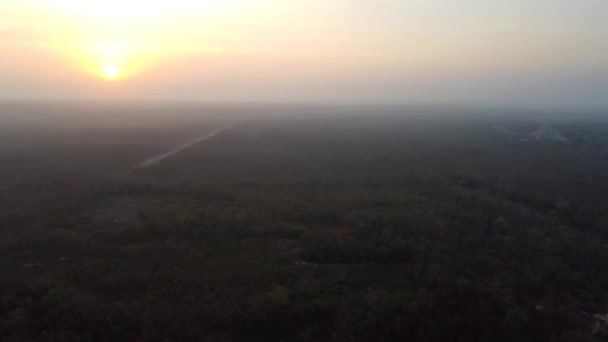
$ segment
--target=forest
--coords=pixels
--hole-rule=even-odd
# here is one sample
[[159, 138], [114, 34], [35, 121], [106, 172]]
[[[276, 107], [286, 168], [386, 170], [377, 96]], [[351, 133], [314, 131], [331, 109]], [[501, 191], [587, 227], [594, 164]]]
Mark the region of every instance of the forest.
[[[165, 106], [78, 104], [3, 104], [0, 109], [0, 337], [8, 341], [607, 341], [608, 329], [597, 315], [608, 314], [608, 122], [600, 113], [513, 112], [493, 109], [443, 109], [360, 107]], [[227, 124], [231, 128], [152, 165], [142, 168], [141, 162]], [[568, 140], [531, 137], [542, 125], [549, 125]]]

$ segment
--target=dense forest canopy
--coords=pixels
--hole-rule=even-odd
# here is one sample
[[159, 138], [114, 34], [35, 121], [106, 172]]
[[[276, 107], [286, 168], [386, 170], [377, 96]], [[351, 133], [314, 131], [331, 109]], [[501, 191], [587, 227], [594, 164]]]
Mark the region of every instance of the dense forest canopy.
[[[266, 107], [105, 105], [4, 105], [0, 109], [0, 300], [0, 335], [7, 340], [107, 340], [287, 340], [512, 341], [523, 340], [580, 341], [604, 338], [605, 328], [590, 334], [595, 315], [608, 313], [608, 201], [608, 121], [597, 112], [586, 115], [482, 109], [444, 109], [361, 107]], [[141, 162], [225, 125], [231, 128], [148, 167], [138, 167]], [[545, 124], [566, 139], [551, 139], [551, 134], [530, 136]]]

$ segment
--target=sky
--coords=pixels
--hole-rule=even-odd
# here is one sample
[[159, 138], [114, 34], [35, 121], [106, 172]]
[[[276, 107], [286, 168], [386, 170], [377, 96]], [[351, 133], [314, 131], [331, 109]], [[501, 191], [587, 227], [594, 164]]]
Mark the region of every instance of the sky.
[[198, 101], [432, 103], [596, 106], [608, 106], [608, 0], [513, 0], [506, 1], [464, 0], [175, 0], [168, 1], [139, 0], [0, 0], [0, 99], [141, 99]]

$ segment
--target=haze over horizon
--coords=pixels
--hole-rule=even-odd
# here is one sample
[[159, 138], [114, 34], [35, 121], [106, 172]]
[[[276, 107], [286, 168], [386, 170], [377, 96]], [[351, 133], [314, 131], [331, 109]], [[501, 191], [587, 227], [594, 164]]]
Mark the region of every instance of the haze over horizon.
[[317, 101], [405, 103], [409, 102], [576, 106], [608, 106], [605, 94], [608, 90], [608, 26], [603, 22], [608, 3], [600, 0], [544, 0], [492, 3], [479, 0], [456, 0], [448, 3], [438, 0], [339, 0], [335, 1], [305, 0], [152, 1], [0, 0], [0, 100], [29, 99], [143, 99], [221, 101]]

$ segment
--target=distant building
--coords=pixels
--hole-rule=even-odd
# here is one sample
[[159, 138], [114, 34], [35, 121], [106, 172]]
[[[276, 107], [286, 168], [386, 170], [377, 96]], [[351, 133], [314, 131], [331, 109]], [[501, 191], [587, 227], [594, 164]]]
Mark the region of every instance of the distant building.
[[530, 135], [533, 138], [537, 140], [554, 140], [563, 141], [565, 142], [569, 140], [559, 132], [547, 124], [546, 124], [542, 126], [537, 130]]

